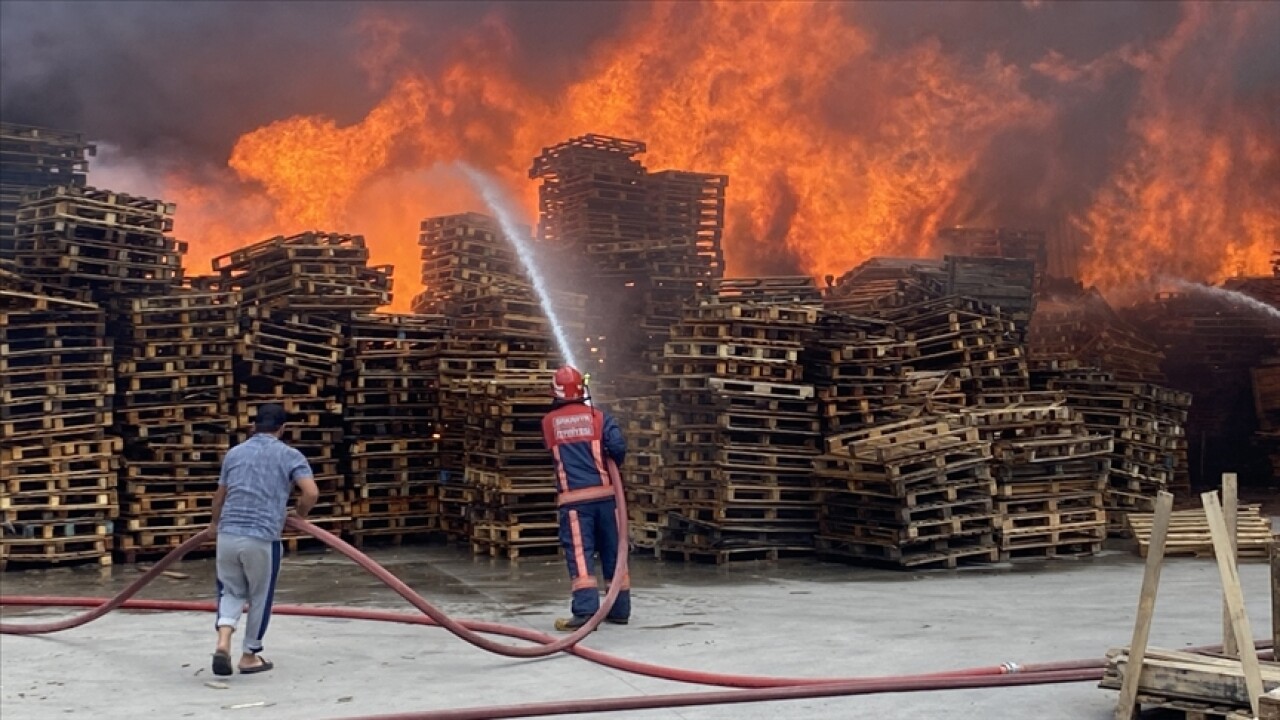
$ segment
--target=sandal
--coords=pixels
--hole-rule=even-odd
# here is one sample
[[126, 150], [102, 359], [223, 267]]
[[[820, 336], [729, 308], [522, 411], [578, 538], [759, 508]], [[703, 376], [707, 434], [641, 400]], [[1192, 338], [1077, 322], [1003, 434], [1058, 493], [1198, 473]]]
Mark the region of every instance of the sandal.
[[228, 652], [220, 651], [216, 651], [213, 655], [212, 666], [212, 670], [215, 675], [223, 677], [233, 675], [233, 671], [231, 657]]
[[239, 672], [241, 675], [250, 674], [255, 674], [270, 671], [274, 666], [272, 662], [259, 656], [259, 660], [261, 660], [261, 664], [245, 668], [240, 668]]

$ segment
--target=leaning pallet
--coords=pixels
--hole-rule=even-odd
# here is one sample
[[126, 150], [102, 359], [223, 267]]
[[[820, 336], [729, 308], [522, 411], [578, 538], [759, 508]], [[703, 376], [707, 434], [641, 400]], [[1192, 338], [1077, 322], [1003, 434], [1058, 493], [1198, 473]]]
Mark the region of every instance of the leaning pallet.
[[377, 314], [356, 314], [347, 325], [347, 343], [342, 397], [347, 448], [344, 460], [352, 519], [350, 533], [357, 547], [375, 541], [395, 543], [436, 534], [441, 530], [438, 505], [440, 416], [438, 352], [449, 324], [440, 316]]
[[117, 547], [129, 563], [145, 557], [164, 555], [209, 525], [222, 457], [231, 444], [233, 426], [233, 362], [238, 332], [238, 298], [235, 293], [175, 291], [169, 296], [133, 299], [115, 318], [117, 387], [116, 431], [125, 441], [120, 520], [117, 527]]
[[803, 383], [800, 355], [818, 310], [810, 307], [730, 302], [713, 299], [688, 308], [680, 325], [673, 328], [664, 352], [660, 380], [667, 419], [663, 464], [667, 516], [657, 548], [663, 558], [720, 563], [811, 553], [818, 512], [812, 470], [821, 435], [813, 386]]
[[981, 439], [991, 442], [997, 483], [998, 541], [1004, 559], [1096, 555], [1107, 535], [1103, 495], [1107, 482], [1113, 440], [1109, 434], [1091, 434], [1080, 417], [1060, 396], [1045, 402], [966, 410], [959, 415], [966, 425], [977, 428]]
[[827, 438], [827, 453], [818, 459], [818, 473], [822, 496], [821, 529], [816, 541], [820, 556], [900, 567], [953, 567], [963, 561], [994, 561], [1001, 555], [994, 538], [999, 519], [993, 503], [996, 485], [992, 475], [990, 443], [981, 439], [977, 428], [965, 427], [958, 420], [935, 416], [885, 425]]
[[93, 304], [0, 289], [0, 411], [0, 568], [82, 562], [111, 563], [113, 519], [116, 514], [116, 469], [119, 441], [106, 434], [112, 420], [113, 374], [104, 313]]

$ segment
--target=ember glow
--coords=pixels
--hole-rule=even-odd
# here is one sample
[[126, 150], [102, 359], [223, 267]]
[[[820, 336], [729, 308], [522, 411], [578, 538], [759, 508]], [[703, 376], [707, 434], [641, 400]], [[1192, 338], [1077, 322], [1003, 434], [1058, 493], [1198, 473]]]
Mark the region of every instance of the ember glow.
[[[725, 248], [728, 274], [838, 274], [875, 255], [929, 255], [937, 228], [952, 224], [1033, 227], [1049, 230], [1051, 242], [1082, 244], [1069, 253], [1081, 278], [1111, 291], [1160, 275], [1212, 282], [1237, 273], [1263, 274], [1280, 239], [1280, 69], [1263, 47], [1280, 32], [1280, 3], [1133, 4], [1124, 29], [1100, 21], [1054, 35], [1054, 27], [1106, 9], [1069, 3], [995, 3], [961, 13], [950, 4], [664, 2], [618, 10], [614, 25], [569, 50], [568, 71], [534, 82], [527, 52], [529, 14], [502, 3], [471, 19], [453, 18], [428, 47], [414, 40], [428, 23], [397, 4], [355, 5], [364, 49], [345, 50], [377, 91], [372, 102], [353, 100], [342, 121], [324, 114], [285, 115], [244, 125], [213, 173], [165, 169], [160, 196], [178, 204], [177, 235], [190, 243], [193, 268], [232, 246], [308, 229], [363, 233], [379, 262], [396, 264], [395, 309], [405, 309], [419, 288], [417, 223], [427, 216], [481, 209], [482, 201], [447, 168], [462, 161], [493, 175], [521, 203], [527, 224], [536, 217], [536, 184], [526, 176], [529, 164], [542, 148], [588, 132], [644, 140], [650, 151], [639, 159], [652, 170], [672, 168], [730, 175]], [[1023, 32], [1057, 39], [1017, 44]], [[263, 68], [241, 68], [246, 83]]]

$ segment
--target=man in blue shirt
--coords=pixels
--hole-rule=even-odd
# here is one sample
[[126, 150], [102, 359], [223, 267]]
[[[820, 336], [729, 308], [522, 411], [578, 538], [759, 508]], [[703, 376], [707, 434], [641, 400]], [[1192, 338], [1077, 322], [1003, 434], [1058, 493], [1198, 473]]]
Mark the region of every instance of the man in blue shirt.
[[285, 522], [289, 496], [295, 483], [302, 493], [294, 512], [304, 518], [318, 500], [318, 489], [308, 462], [301, 452], [279, 440], [288, 415], [279, 404], [265, 404], [258, 409], [253, 437], [229, 451], [223, 461], [219, 483], [213, 502], [211, 525], [217, 529], [216, 571], [218, 605], [216, 627], [218, 638], [213, 661], [213, 673], [222, 676], [232, 675], [231, 640], [245, 604], [249, 609], [239, 668], [242, 675], [269, 671], [274, 665], [260, 656], [268, 623], [282, 552], [280, 538]]

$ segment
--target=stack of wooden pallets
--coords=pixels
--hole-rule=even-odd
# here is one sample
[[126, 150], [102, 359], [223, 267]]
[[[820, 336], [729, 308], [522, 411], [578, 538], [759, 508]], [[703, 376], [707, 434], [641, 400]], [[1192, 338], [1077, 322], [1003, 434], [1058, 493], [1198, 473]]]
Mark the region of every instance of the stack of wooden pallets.
[[722, 241], [727, 176], [668, 170], [647, 174], [649, 212], [652, 221], [644, 257], [648, 282], [644, 291], [644, 313], [641, 323], [646, 332], [648, 355], [646, 361], [655, 362], [661, 358], [661, 345], [670, 326], [679, 322], [684, 304], [707, 288], [708, 284], [720, 279], [725, 271]]
[[977, 428], [980, 438], [992, 443], [997, 490], [997, 509], [1000, 524], [996, 537], [1004, 558], [1047, 557], [1096, 554], [1107, 534], [1103, 494], [1107, 484], [1113, 441], [1110, 435], [1091, 433], [1077, 412], [1065, 404], [1063, 396], [1046, 393], [1041, 401], [1027, 397], [1023, 403], [1008, 406], [965, 410], [961, 415], [966, 425]]
[[1000, 310], [1002, 316], [1013, 321], [1020, 330], [1025, 330], [1035, 308], [1036, 267], [1033, 261], [1007, 258], [972, 257], [949, 255], [944, 259], [948, 294], [975, 299]]
[[825, 311], [819, 317], [816, 330], [805, 351], [805, 377], [815, 385], [820, 404], [824, 434], [831, 435], [901, 418], [901, 406], [908, 392], [911, 363], [917, 352], [915, 342], [906, 339], [906, 333], [890, 323]]
[[1117, 315], [1096, 289], [1084, 290], [1078, 287], [1040, 301], [1031, 319], [1028, 335], [1028, 358], [1033, 372], [1047, 372], [1092, 369], [1108, 372], [1119, 380], [1163, 383], [1166, 379], [1161, 367], [1164, 356], [1158, 345], [1144, 338], [1131, 326]]
[[727, 176], [671, 170], [651, 173], [635, 158], [647, 149], [643, 142], [598, 135], [584, 135], [545, 149], [533, 162], [529, 177], [541, 179], [539, 237], [546, 252], [558, 254], [557, 267], [573, 269], [577, 288], [588, 295], [587, 335], [592, 370], [605, 376], [620, 397], [648, 392], [643, 381], [661, 357], [667, 327], [679, 320], [682, 305], [725, 273], [721, 242]]
[[938, 233], [939, 249], [944, 254], [959, 255], [977, 258], [996, 258], [1015, 259], [1032, 262], [1037, 280], [1037, 287], [1048, 266], [1048, 247], [1044, 231], [1006, 228], [976, 228], [958, 227], [942, 228]]
[[[320, 491], [320, 499], [308, 519], [334, 533], [346, 530], [350, 519], [344, 480], [339, 463], [343, 440], [343, 408], [339, 398], [346, 329], [343, 322], [320, 315], [268, 309], [261, 306], [247, 306], [241, 310], [241, 332], [236, 358], [236, 422], [242, 438], [251, 434], [257, 409], [264, 404], [275, 403], [283, 406], [289, 417], [284, 439], [307, 457]], [[285, 538], [293, 550], [299, 545], [304, 536], [289, 533]]]
[[112, 420], [113, 377], [110, 339], [106, 336], [106, 315], [95, 305], [0, 287], [0, 522], [0, 570], [7, 564], [42, 564], [88, 561], [110, 564], [116, 503], [116, 468], [119, 440], [106, 435]]
[[420, 242], [422, 263], [421, 278], [425, 290], [413, 298], [413, 310], [418, 313], [454, 315], [465, 296], [488, 286], [511, 284], [528, 284], [528, 280], [510, 243], [504, 236], [496, 220], [476, 212], [429, 218], [421, 222]]
[[1087, 427], [1096, 434], [1110, 434], [1115, 440], [1110, 458], [1109, 479], [1105, 498], [1112, 530], [1123, 531], [1124, 515], [1134, 511], [1151, 511], [1157, 493], [1177, 484], [1180, 470], [1185, 472], [1187, 457], [1186, 419], [1191, 402], [1191, 395], [1149, 384], [1118, 382], [1105, 373], [1070, 373], [1048, 382], [1049, 390], [1061, 392], [1069, 405], [1079, 412]]
[[172, 228], [174, 205], [161, 201], [87, 187], [60, 185], [24, 194], [17, 215], [17, 228], [13, 247], [19, 270], [28, 277], [67, 287], [88, 289], [98, 299], [163, 294], [182, 283], [181, 259], [187, 245], [166, 235]]
[[287, 237], [278, 236], [214, 258], [213, 268], [223, 279], [227, 288], [239, 291], [245, 304], [327, 314], [348, 311], [370, 312], [391, 302], [392, 266], [368, 266], [370, 255], [363, 236], [316, 232], [309, 232]]
[[870, 314], [881, 308], [897, 304], [910, 287], [918, 284], [921, 276], [942, 278], [944, 270], [943, 262], [913, 258], [871, 258], [838, 278], [829, 277], [823, 306], [828, 311], [858, 314]]
[[539, 190], [541, 212], [538, 233], [544, 247], [576, 265], [578, 287], [591, 298], [585, 333], [597, 367], [617, 374], [636, 370], [635, 364], [643, 362], [646, 339], [645, 329], [633, 319], [644, 316], [644, 293], [649, 283], [647, 257], [652, 219], [646, 168], [634, 157], [647, 149], [643, 142], [590, 134], [546, 148], [532, 163], [529, 178], [543, 180]]
[[1254, 403], [1258, 426], [1256, 441], [1266, 453], [1273, 470], [1273, 477], [1280, 477], [1280, 360], [1270, 359], [1252, 369], [1251, 374], [1254, 397]]
[[978, 428], [966, 427], [958, 419], [934, 416], [884, 425], [829, 437], [826, 454], [818, 459], [818, 473], [822, 496], [821, 528], [816, 548], [822, 556], [903, 567], [955, 567], [960, 561], [994, 561], [1001, 555], [994, 536], [1000, 520], [993, 503], [996, 485], [992, 475], [991, 443], [981, 439]]
[[1252, 403], [1250, 370], [1269, 358], [1280, 354], [1280, 337], [1275, 320], [1264, 313], [1228, 298], [1206, 292], [1161, 294], [1155, 301], [1132, 308], [1127, 317], [1160, 343], [1166, 354], [1164, 368], [1171, 386], [1195, 392], [1196, 399], [1188, 420], [1188, 431], [1200, 456], [1196, 464], [1199, 472], [1208, 477], [1235, 470], [1251, 460], [1256, 451], [1251, 442], [1257, 427], [1253, 414], [1239, 411]]
[[345, 463], [352, 519], [350, 532], [358, 547], [375, 539], [398, 543], [436, 533], [441, 530], [438, 505], [440, 424], [439, 352], [449, 325], [442, 316], [375, 314], [356, 314], [348, 324], [342, 402], [347, 448]]
[[[1214, 557], [1214, 550], [1209, 525], [1203, 507], [1172, 512], [1165, 548], [1166, 556]], [[1237, 557], [1241, 559], [1264, 560], [1268, 558], [1269, 546], [1274, 539], [1270, 518], [1262, 514], [1260, 505], [1252, 504], [1238, 507], [1235, 542], [1237, 547]], [[1137, 541], [1140, 555], [1146, 557], [1150, 546], [1154, 517], [1152, 513], [1130, 513], [1126, 519], [1127, 525]]]
[[666, 412], [660, 398], [650, 395], [641, 397], [624, 398], [610, 404], [607, 409], [612, 412], [622, 431], [627, 444], [627, 455], [621, 470], [625, 485], [632, 542], [635, 547], [652, 550], [656, 548], [668, 506], [666, 492], [662, 448], [663, 439], [667, 428]]
[[0, 122], [0, 258], [12, 257], [18, 207], [23, 193], [58, 185], [84, 186], [89, 158], [96, 153], [96, 146], [86, 143], [81, 134], [51, 129]]
[[115, 319], [118, 406], [116, 429], [126, 444], [117, 545], [128, 561], [165, 553], [207, 527], [223, 454], [230, 446], [235, 425], [233, 399], [233, 361], [238, 335], [238, 299], [235, 293], [188, 291], [164, 296], [134, 299]]
[[544, 445], [541, 421], [551, 406], [549, 390], [553, 372], [529, 373], [519, 380], [507, 378], [486, 381], [472, 380], [469, 384], [466, 440], [465, 481], [473, 493], [469, 509], [470, 537], [473, 552], [516, 559], [523, 556], [559, 552], [556, 480], [552, 457]]
[[[516, 557], [557, 549], [554, 473], [550, 453], [542, 446], [541, 419], [550, 408], [551, 379], [560, 362], [551, 342], [552, 328], [527, 285], [507, 284], [467, 291], [458, 303], [453, 332], [440, 351], [441, 415], [441, 467], [440, 506], [443, 528], [452, 538], [469, 541], [476, 552]], [[572, 310], [585, 302], [581, 296], [561, 296], [562, 318], [572, 336], [581, 336], [581, 321], [574, 318]]]
[[917, 354], [912, 358], [912, 367], [917, 370], [946, 370], [958, 373], [966, 390], [979, 394], [990, 390], [1029, 389], [1030, 383], [1029, 372], [1017, 324], [1003, 316], [998, 309], [975, 300], [959, 296], [945, 296], [883, 309], [875, 316], [889, 321], [907, 333], [907, 338], [915, 341]]
[[[441, 485], [439, 490], [442, 525], [447, 534], [454, 539], [467, 540], [471, 537], [470, 508], [477, 499], [477, 490], [466, 481], [468, 433], [476, 431], [472, 426], [472, 392], [484, 392], [484, 384], [513, 382], [522, 385], [545, 378], [548, 382], [541, 389], [545, 413], [550, 403], [550, 376], [559, 365], [559, 360], [546, 339], [519, 338], [503, 339], [464, 334], [451, 336], [440, 350], [440, 406], [441, 430], [440, 447]], [[522, 432], [533, 431], [531, 417], [521, 423]]]
[[818, 518], [812, 472], [813, 457], [819, 452], [820, 430], [813, 387], [802, 382], [800, 354], [818, 310], [804, 307], [734, 303], [712, 300], [688, 309], [666, 345], [660, 380], [668, 419], [664, 459], [668, 505], [671, 509], [658, 546], [662, 556], [713, 562], [776, 557], [793, 552], [810, 552]]

